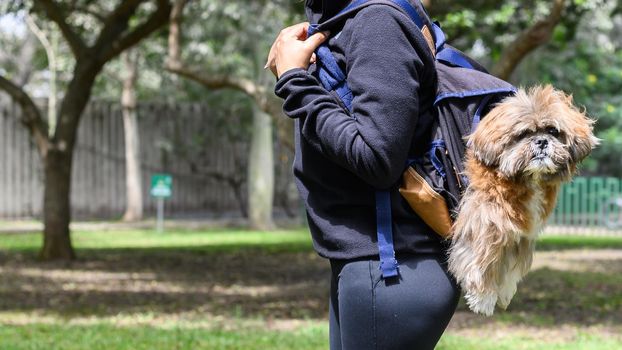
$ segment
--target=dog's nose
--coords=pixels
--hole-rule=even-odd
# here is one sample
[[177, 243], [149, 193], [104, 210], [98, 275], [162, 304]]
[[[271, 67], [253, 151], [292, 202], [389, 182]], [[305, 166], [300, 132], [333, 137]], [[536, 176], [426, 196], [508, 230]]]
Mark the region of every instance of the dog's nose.
[[542, 150], [546, 148], [548, 144], [548, 140], [545, 138], [539, 138], [535, 140], [536, 147], [537, 146]]

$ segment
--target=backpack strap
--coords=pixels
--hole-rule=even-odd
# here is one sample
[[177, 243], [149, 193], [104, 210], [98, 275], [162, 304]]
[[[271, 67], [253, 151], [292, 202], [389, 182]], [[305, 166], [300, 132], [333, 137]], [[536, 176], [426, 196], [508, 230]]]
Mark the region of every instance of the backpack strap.
[[[376, 4], [382, 4], [391, 6], [407, 14], [411, 19], [423, 33], [432, 53], [435, 55], [438, 49], [434, 47], [434, 42], [441, 42], [433, 38], [432, 35], [442, 37], [443, 44], [445, 36], [440, 28], [429, 20], [422, 5], [419, 11], [407, 0], [355, 0], [342, 10], [336, 15], [330, 19], [320, 24], [311, 24], [308, 31], [308, 36], [335, 25], [347, 18], [352, 17], [355, 13], [368, 6]], [[326, 42], [316, 49], [316, 53], [318, 69], [318, 76], [323, 86], [329, 91], [335, 91], [340, 100], [349, 112], [352, 112], [352, 104], [353, 96], [346, 80], [346, 76], [337, 63]], [[424, 18], [431, 24], [434, 34], [431, 34]], [[423, 15], [419, 12], [423, 10]]]
[[[380, 262], [380, 269], [384, 279], [398, 276], [398, 263], [395, 256], [392, 227], [391, 200], [390, 192], [386, 190], [379, 190], [375, 192], [376, 204], [377, 240]], [[407, 14], [422, 32], [433, 54], [436, 54], [435, 40], [431, 36], [428, 26], [424, 23], [424, 18], [430, 22], [426, 13], [423, 17], [408, 0], [356, 0], [351, 3], [334, 17], [323, 23], [310, 25], [308, 32], [308, 37], [327, 27], [332, 23], [348, 18], [361, 9], [372, 4], [383, 4], [392, 6]], [[326, 43], [323, 43], [316, 51], [318, 70], [318, 76], [322, 84], [327, 90], [336, 92], [340, 100], [350, 113], [352, 112], [352, 104], [353, 96], [346, 80], [346, 76], [337, 63]], [[442, 31], [439, 26], [436, 30]], [[444, 43], [444, 33], [442, 37]]]
[[[486, 74], [485, 68], [458, 50], [447, 44], [445, 35], [438, 23], [432, 21], [419, 0], [355, 0], [337, 15], [322, 23], [311, 25], [309, 29], [309, 35], [335, 27], [346, 19], [353, 17], [356, 12], [367, 6], [374, 4], [384, 4], [395, 8], [408, 15], [420, 30], [436, 60], [436, 69], [439, 76], [439, 86], [434, 104], [437, 108], [443, 100], [456, 98], [481, 97], [477, 106], [470, 125], [464, 125], [463, 121], [455, 118], [450, 112], [449, 117], [438, 119], [442, 140], [459, 140], [470, 131], [475, 129], [491, 99], [513, 93], [515, 89], [509, 84]], [[390, 191], [376, 191], [377, 242], [383, 279], [398, 276], [398, 264], [396, 260], [393, 242]], [[466, 146], [459, 142], [434, 141], [431, 146], [431, 160], [435, 169], [445, 179], [450, 193], [458, 193], [469, 182], [463, 175], [462, 157]], [[316, 50], [318, 78], [327, 90], [337, 94], [338, 98], [352, 116], [352, 93], [347, 84], [346, 76], [337, 63], [326, 42]], [[440, 158], [435, 155], [439, 149], [449, 156]], [[452, 79], [441, 79], [442, 74], [452, 76]], [[453, 72], [461, 71], [457, 80]], [[452, 172], [456, 176], [443, 176], [448, 172]]]
[[398, 276], [398, 263], [395, 257], [395, 252], [393, 242], [392, 226], [391, 203], [390, 192], [378, 190], [375, 194], [376, 198], [377, 241], [379, 253], [380, 263], [379, 267], [382, 273], [384, 279]]
[[[322, 30], [327, 29], [339, 22], [352, 16], [363, 8], [373, 4], [383, 4], [391, 6], [407, 14], [421, 31], [433, 55], [438, 60], [456, 66], [473, 69], [468, 59], [459, 51], [445, 44], [445, 36], [439, 24], [432, 22], [421, 4], [417, 7], [407, 0], [355, 0], [335, 16], [327, 21], [320, 24], [312, 24], [309, 28], [308, 35], [310, 36]], [[398, 276], [398, 263], [395, 257], [395, 251], [393, 241], [390, 194], [388, 190], [383, 191], [377, 190], [376, 198], [377, 241], [381, 268], [383, 279]], [[352, 114], [352, 105], [353, 95], [347, 83], [345, 74], [338, 65], [327, 44], [323, 43], [316, 51], [318, 70], [318, 76], [323, 86], [329, 91], [334, 91], [348, 111]], [[441, 169], [443, 165], [437, 161], [436, 168]]]
[[[338, 65], [336, 60], [326, 45], [321, 45], [316, 51], [317, 61], [320, 66], [318, 70], [318, 75], [321, 82], [325, 89], [329, 91], [335, 91], [342, 102], [349, 112], [352, 112], [352, 105], [353, 95], [347, 83], [345, 75]], [[313, 33], [311, 25], [308, 32]]]

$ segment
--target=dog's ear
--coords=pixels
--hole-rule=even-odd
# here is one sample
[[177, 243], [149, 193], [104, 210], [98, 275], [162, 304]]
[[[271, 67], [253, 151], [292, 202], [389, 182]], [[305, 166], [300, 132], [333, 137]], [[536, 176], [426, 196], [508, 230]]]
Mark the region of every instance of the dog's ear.
[[595, 147], [600, 143], [600, 139], [596, 138], [593, 134], [593, 125], [595, 121], [589, 118], [585, 113], [585, 111], [579, 110], [573, 103], [572, 95], [568, 95], [561, 93], [565, 111], [562, 112], [566, 117], [567, 126], [569, 130], [567, 130], [568, 136], [568, 150], [572, 158], [573, 162], [578, 163], [588, 156]]
[[573, 161], [576, 163], [580, 162], [589, 155], [594, 148], [600, 143], [600, 139], [596, 138], [590, 131], [588, 134], [578, 135], [574, 135], [570, 138], [569, 151], [571, 155]]
[[487, 132], [476, 132], [468, 137], [467, 147], [471, 149], [476, 159], [480, 162], [487, 166], [494, 167], [499, 164], [501, 154], [503, 150], [498, 142], [490, 142], [490, 138], [486, 136]]
[[499, 164], [506, 142], [504, 140], [507, 136], [503, 125], [501, 125], [505, 114], [509, 112], [507, 105], [502, 102], [493, 107], [486, 115], [473, 133], [467, 138], [467, 147], [470, 148], [477, 160], [487, 166], [494, 167]]

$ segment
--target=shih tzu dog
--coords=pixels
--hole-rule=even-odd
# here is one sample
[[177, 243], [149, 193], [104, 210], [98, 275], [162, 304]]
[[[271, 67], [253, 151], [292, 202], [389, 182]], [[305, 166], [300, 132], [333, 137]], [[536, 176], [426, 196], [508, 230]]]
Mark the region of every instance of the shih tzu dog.
[[573, 98], [549, 86], [532, 88], [528, 91], [520, 90], [513, 96], [505, 98], [489, 112], [469, 138], [465, 166], [470, 183], [460, 203], [460, 209], [452, 230], [452, 240], [449, 258], [449, 269], [465, 292], [466, 301], [472, 311], [491, 316], [496, 304], [505, 310], [516, 291], [517, 284], [528, 271], [531, 265], [537, 236], [554, 208], [558, 191], [562, 182], [569, 181], [576, 171], [578, 163], [585, 158], [598, 143], [592, 132], [593, 121], [571, 103]]

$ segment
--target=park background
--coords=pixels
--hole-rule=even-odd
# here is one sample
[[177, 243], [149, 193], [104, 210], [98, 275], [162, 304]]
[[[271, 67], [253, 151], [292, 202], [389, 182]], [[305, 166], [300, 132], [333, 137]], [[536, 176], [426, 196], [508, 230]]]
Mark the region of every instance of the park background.
[[[302, 1], [122, 0], [2, 0], [0, 8], [0, 349], [327, 349], [328, 264], [313, 252], [292, 177], [293, 141], [292, 121], [282, 115], [280, 101], [273, 95], [274, 77], [263, 68], [269, 47], [281, 28], [304, 20]], [[482, 62], [494, 74], [522, 86], [548, 82], [569, 93], [597, 122], [594, 129], [603, 142], [582, 167], [578, 178], [563, 189], [549, 227], [540, 240], [533, 268], [509, 308], [490, 318], [473, 315], [461, 304], [438, 349], [622, 349], [622, 208], [620, 175], [622, 164], [622, 2], [610, 0], [424, 1], [432, 17], [441, 21], [450, 43]], [[165, 232], [156, 231], [157, 199], [150, 195], [153, 174], [170, 174], [173, 193], [164, 200]]]

